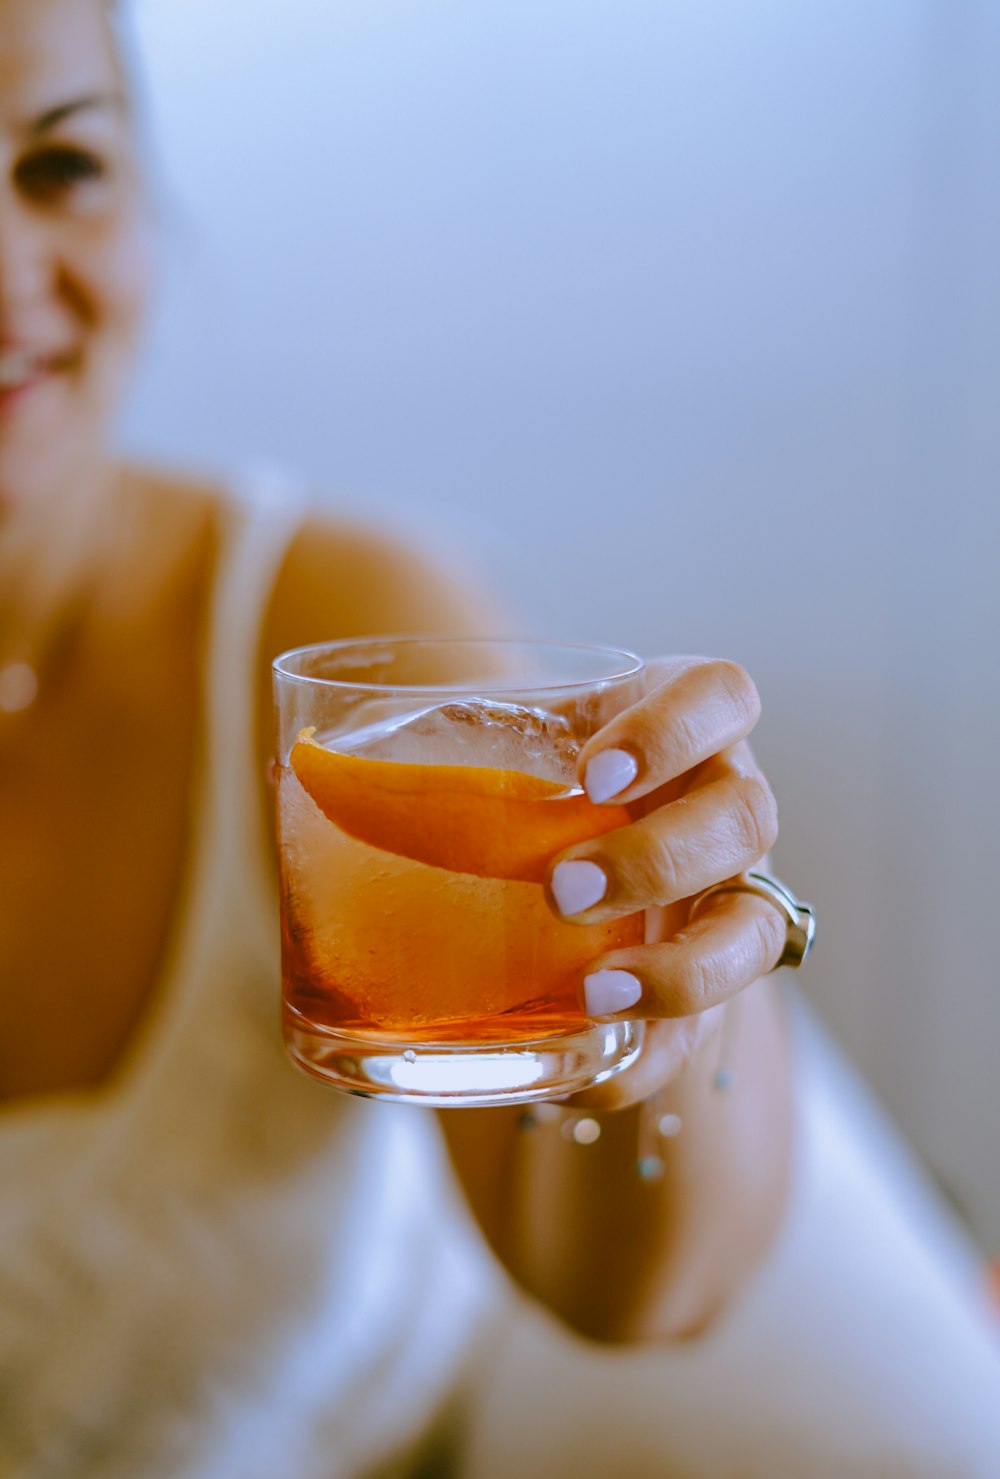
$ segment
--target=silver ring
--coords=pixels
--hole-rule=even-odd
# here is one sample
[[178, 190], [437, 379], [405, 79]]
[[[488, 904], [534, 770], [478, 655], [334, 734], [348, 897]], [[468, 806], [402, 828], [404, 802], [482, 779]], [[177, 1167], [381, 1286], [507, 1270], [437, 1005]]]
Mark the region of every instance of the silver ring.
[[714, 895], [727, 892], [747, 892], [766, 899], [779, 907], [786, 919], [786, 942], [780, 958], [772, 969], [776, 970], [782, 967], [799, 968], [812, 949], [816, 932], [816, 919], [814, 907], [810, 904], [797, 900], [785, 884], [771, 875], [758, 871], [746, 871], [735, 878], [721, 882], [707, 889], [695, 898], [689, 912], [689, 920], [703, 902]]

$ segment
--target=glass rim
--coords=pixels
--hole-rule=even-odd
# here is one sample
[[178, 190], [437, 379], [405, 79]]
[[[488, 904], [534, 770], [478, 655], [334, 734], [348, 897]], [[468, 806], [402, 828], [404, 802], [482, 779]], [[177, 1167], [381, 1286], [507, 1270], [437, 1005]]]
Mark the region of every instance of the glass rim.
[[[272, 662], [272, 672], [284, 680], [324, 690], [349, 690], [383, 694], [400, 691], [420, 695], [465, 691], [486, 694], [519, 693], [564, 693], [622, 681], [636, 677], [646, 667], [643, 658], [627, 649], [608, 645], [567, 641], [562, 639], [478, 636], [452, 636], [437, 634], [376, 634], [368, 636], [343, 638], [303, 645], [281, 653]], [[425, 644], [477, 647], [540, 649], [547, 648], [577, 654], [591, 653], [621, 659], [624, 665], [615, 671], [566, 681], [547, 682], [534, 679], [482, 683], [422, 684], [399, 682], [369, 682], [353, 679], [319, 677], [292, 670], [287, 664], [310, 655], [379, 645], [414, 646]]]

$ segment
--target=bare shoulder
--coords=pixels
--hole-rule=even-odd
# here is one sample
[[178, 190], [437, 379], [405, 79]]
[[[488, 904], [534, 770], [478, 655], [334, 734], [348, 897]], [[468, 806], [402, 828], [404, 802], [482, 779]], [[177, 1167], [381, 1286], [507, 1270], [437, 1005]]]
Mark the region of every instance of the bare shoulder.
[[276, 581], [262, 631], [263, 656], [269, 662], [279, 651], [312, 642], [366, 634], [417, 632], [441, 634], [485, 634], [497, 629], [499, 619], [496, 604], [488, 597], [472, 570], [455, 555], [443, 556], [414, 541], [402, 538], [390, 529], [317, 512], [310, 515], [291, 544]]
[[[419, 539], [402, 536], [390, 527], [317, 509], [308, 514], [285, 552], [262, 617], [260, 637], [261, 682], [269, 689], [269, 665], [278, 652], [307, 643], [365, 634], [418, 632], [461, 635], [500, 633], [506, 624], [496, 601], [485, 591], [485, 582], [458, 553], [441, 554]], [[224, 483], [189, 472], [125, 464], [119, 469], [122, 515], [132, 531], [128, 541], [136, 557], [130, 562], [138, 583], [147, 589], [156, 585], [154, 566], [174, 570], [187, 559], [212, 560], [238, 504]]]
[[125, 460], [116, 467], [119, 484], [128, 500], [142, 502], [148, 510], [157, 512], [168, 508], [176, 513], [179, 518], [218, 509], [227, 501], [228, 495], [223, 483], [208, 476], [191, 471]]
[[262, 775], [268, 770], [273, 748], [273, 711], [271, 663], [280, 652], [314, 642], [357, 636], [383, 634], [488, 635], [501, 633], [505, 626], [497, 605], [484, 590], [474, 571], [456, 556], [440, 555], [385, 528], [318, 512], [309, 516], [290, 545], [275, 582], [262, 625], [258, 675], [258, 731]]
[[202, 563], [216, 553], [228, 495], [221, 484], [192, 474], [150, 466], [126, 463], [117, 468], [119, 520], [123, 549], [127, 550], [128, 565], [137, 583], [147, 590], [156, 588], [158, 574], [170, 579], [193, 562]]

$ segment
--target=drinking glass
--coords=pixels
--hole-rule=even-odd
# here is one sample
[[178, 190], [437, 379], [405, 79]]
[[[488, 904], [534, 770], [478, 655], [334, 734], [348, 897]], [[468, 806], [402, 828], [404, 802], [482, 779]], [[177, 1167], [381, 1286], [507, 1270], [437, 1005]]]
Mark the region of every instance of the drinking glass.
[[576, 779], [576, 758], [586, 739], [640, 695], [643, 662], [632, 654], [606, 648], [535, 641], [374, 637], [321, 644], [285, 653], [274, 664], [278, 733], [278, 822], [280, 857], [284, 1036], [290, 1056], [305, 1071], [350, 1093], [437, 1106], [509, 1103], [562, 1095], [603, 1080], [632, 1062], [641, 1045], [641, 1023], [595, 1023], [580, 1010], [576, 991], [585, 965], [602, 952], [642, 941], [643, 915], [588, 925], [563, 922], [547, 902], [545, 880], [552, 857], [564, 848], [629, 822], [625, 807], [591, 804]]

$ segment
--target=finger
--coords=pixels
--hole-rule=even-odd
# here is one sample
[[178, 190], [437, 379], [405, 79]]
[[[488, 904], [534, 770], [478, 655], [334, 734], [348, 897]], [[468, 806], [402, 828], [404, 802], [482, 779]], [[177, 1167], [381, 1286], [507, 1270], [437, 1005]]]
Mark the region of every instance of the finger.
[[703, 781], [687, 794], [618, 829], [562, 852], [552, 863], [548, 881], [549, 897], [560, 916], [590, 924], [617, 918], [651, 906], [668, 904], [689, 898], [757, 863], [775, 843], [778, 830], [775, 796], [752, 760], [739, 753], [713, 760], [710, 773], [717, 778]]
[[744, 669], [730, 661], [690, 658], [652, 665], [653, 690], [603, 727], [582, 749], [577, 769], [591, 801], [633, 801], [692, 769], [695, 765], [749, 735], [762, 712], [757, 689]]
[[702, 1013], [722, 1003], [773, 969], [781, 958], [787, 939], [786, 919], [776, 904], [744, 892], [718, 894], [705, 902], [696, 919], [668, 941], [610, 952], [591, 963], [581, 985], [581, 1003], [588, 1016], [605, 1020], [680, 1018]]
[[674, 1080], [706, 1045], [719, 1035], [728, 1007], [722, 1006], [685, 1019], [649, 1021], [646, 1025], [642, 1049], [633, 1065], [599, 1084], [578, 1092], [567, 1101], [572, 1108], [616, 1112], [642, 1103]]

